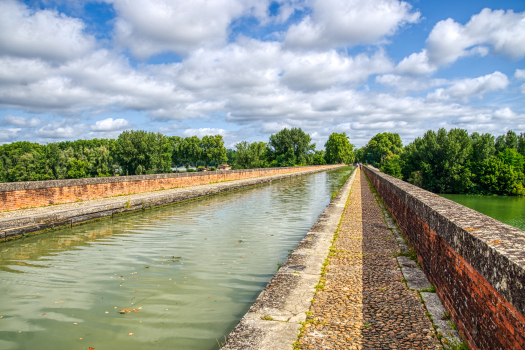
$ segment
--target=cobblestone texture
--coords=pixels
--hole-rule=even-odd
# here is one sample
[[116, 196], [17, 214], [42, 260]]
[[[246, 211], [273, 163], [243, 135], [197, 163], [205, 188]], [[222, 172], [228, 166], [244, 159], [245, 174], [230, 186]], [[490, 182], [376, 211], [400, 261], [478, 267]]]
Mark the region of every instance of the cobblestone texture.
[[436, 349], [440, 347], [429, 319], [416, 291], [409, 290], [403, 282], [403, 277], [393, 254], [400, 251], [395, 238], [384, 222], [381, 210], [362, 172], [357, 172], [347, 206], [344, 212], [337, 238], [329, 256], [324, 281], [324, 288], [317, 293], [309, 317], [301, 334], [298, 347], [302, 349]]

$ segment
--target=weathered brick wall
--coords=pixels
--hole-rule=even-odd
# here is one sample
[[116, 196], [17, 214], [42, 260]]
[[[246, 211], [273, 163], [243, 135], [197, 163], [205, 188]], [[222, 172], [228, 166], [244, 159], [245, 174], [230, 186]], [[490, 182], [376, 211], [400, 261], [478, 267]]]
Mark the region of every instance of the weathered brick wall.
[[333, 167], [338, 165], [328, 165], [326, 166], [311, 166], [253, 169], [208, 172], [188, 173], [178, 173], [97, 178], [95, 178], [7, 183], [0, 183], [0, 211], [15, 210], [20, 208], [46, 206], [51, 204], [75, 202], [81, 200], [85, 200], [174, 188], [193, 186], [222, 181], [227, 181], [296, 172], [327, 167]]
[[525, 349], [525, 232], [505, 224], [451, 201], [385, 174], [369, 166], [365, 172], [381, 196], [417, 254], [423, 269], [436, 289], [446, 308], [471, 349]]

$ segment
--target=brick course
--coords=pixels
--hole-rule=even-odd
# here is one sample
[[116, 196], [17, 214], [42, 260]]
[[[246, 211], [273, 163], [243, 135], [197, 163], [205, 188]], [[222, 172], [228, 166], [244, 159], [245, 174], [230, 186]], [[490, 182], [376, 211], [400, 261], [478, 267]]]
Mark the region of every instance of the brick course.
[[366, 167], [365, 171], [379, 193], [411, 245], [414, 249], [423, 268], [458, 328], [466, 340], [471, 349], [508, 349], [525, 350], [525, 232], [502, 223], [461, 205], [382, 173], [372, 167]]
[[237, 170], [190, 173], [180, 173], [145, 175], [113, 177], [24, 182], [10, 183], [0, 183], [0, 211], [15, 210], [20, 208], [35, 207], [60, 203], [68, 203], [86, 200], [161, 190], [179, 187], [186, 187], [206, 184], [216, 182], [244, 179], [318, 169], [326, 167], [333, 167], [333, 165], [325, 166], [312, 166]]

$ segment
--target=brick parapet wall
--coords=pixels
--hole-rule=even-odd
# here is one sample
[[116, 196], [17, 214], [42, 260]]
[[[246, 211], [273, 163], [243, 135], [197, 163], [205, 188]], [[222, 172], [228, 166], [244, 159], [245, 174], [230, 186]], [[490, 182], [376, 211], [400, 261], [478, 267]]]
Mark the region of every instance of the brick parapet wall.
[[325, 166], [314, 166], [271, 168], [251, 169], [207, 172], [176, 173], [129, 176], [90, 178], [59, 180], [6, 183], [0, 183], [0, 211], [31, 207], [36, 207], [60, 203], [69, 203], [86, 200], [153, 191], [182, 187], [186, 187], [206, 184], [216, 182], [228, 181], [297, 172], [336, 166], [338, 165], [329, 165]]
[[471, 349], [525, 349], [525, 232], [488, 217], [478, 212], [385, 174], [372, 167], [365, 167], [365, 172], [377, 190], [416, 253], [423, 269], [432, 283], [436, 286], [437, 292]]

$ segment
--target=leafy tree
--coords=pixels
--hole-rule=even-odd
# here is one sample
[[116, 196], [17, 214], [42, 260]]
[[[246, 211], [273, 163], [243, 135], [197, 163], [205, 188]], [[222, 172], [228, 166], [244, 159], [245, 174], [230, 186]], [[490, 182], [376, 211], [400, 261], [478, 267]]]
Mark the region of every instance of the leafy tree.
[[494, 137], [490, 134], [485, 134], [479, 135], [476, 131], [471, 135], [472, 145], [472, 149], [471, 162], [479, 162], [489, 158], [495, 155], [496, 151]]
[[380, 170], [385, 173], [400, 179], [404, 178], [403, 177], [400, 156], [396, 154], [391, 154], [393, 155], [389, 155], [385, 158], [383, 160], [380, 164]]
[[503, 151], [504, 152], [499, 152], [498, 157], [506, 164], [511, 166], [517, 171], [523, 171], [525, 160], [523, 156], [515, 149], [508, 148]]
[[517, 135], [514, 131], [510, 130], [509, 130], [506, 135], [502, 135], [497, 138], [496, 141], [495, 147], [497, 153], [502, 152], [506, 149], [517, 149], [518, 145], [518, 139]]
[[295, 128], [289, 129], [285, 128], [277, 133], [270, 136], [268, 147], [268, 152], [269, 158], [274, 166], [292, 166], [298, 164], [307, 164], [307, 154], [311, 152], [315, 151], [315, 144], [311, 142], [311, 137], [299, 128]]
[[235, 169], [242, 169], [261, 168], [268, 167], [266, 152], [267, 152], [266, 143], [262, 142], [256, 142], [250, 143], [246, 141], [241, 141], [235, 145], [236, 149], [236, 156], [234, 164], [233, 163]]
[[327, 164], [326, 160], [326, 156], [325, 151], [321, 150], [319, 151], [315, 151], [315, 152], [312, 156], [311, 164], [314, 165], [325, 165]]
[[143, 131], [124, 131], [119, 136], [116, 142], [116, 153], [117, 159], [123, 170], [126, 174], [133, 175], [137, 175], [145, 173], [151, 173], [166, 172], [170, 171], [172, 151], [172, 144], [168, 138], [162, 134]]
[[216, 166], [220, 163], [227, 160], [226, 153], [226, 148], [224, 147], [224, 143], [222, 135], [213, 135], [211, 136], [204, 136], [201, 141], [201, 159], [204, 161], [206, 169], [211, 161], [214, 161]]
[[200, 160], [202, 148], [201, 150], [201, 140], [196, 136], [192, 136], [190, 137], [185, 137], [182, 146], [181, 157], [183, 160], [184, 165], [188, 168], [190, 164], [196, 165], [198, 160]]
[[478, 184], [481, 194], [517, 195], [525, 195], [525, 189], [523, 185], [523, 181], [524, 177], [522, 172], [518, 171], [511, 165], [507, 164], [499, 157], [493, 156], [492, 158], [486, 159], [479, 163], [477, 171], [478, 175]]
[[329, 138], [325, 144], [326, 153], [325, 155], [327, 163], [333, 164], [337, 163], [338, 164], [344, 163], [347, 164], [354, 163], [355, 157], [353, 150], [354, 145], [349, 142], [348, 137], [345, 132], [341, 133], [337, 133], [333, 132], [329, 137]]
[[403, 146], [399, 134], [385, 132], [377, 134], [369, 141], [365, 147], [364, 152], [365, 158], [367, 162], [373, 165], [376, 165], [389, 156], [396, 154], [400, 154]]

